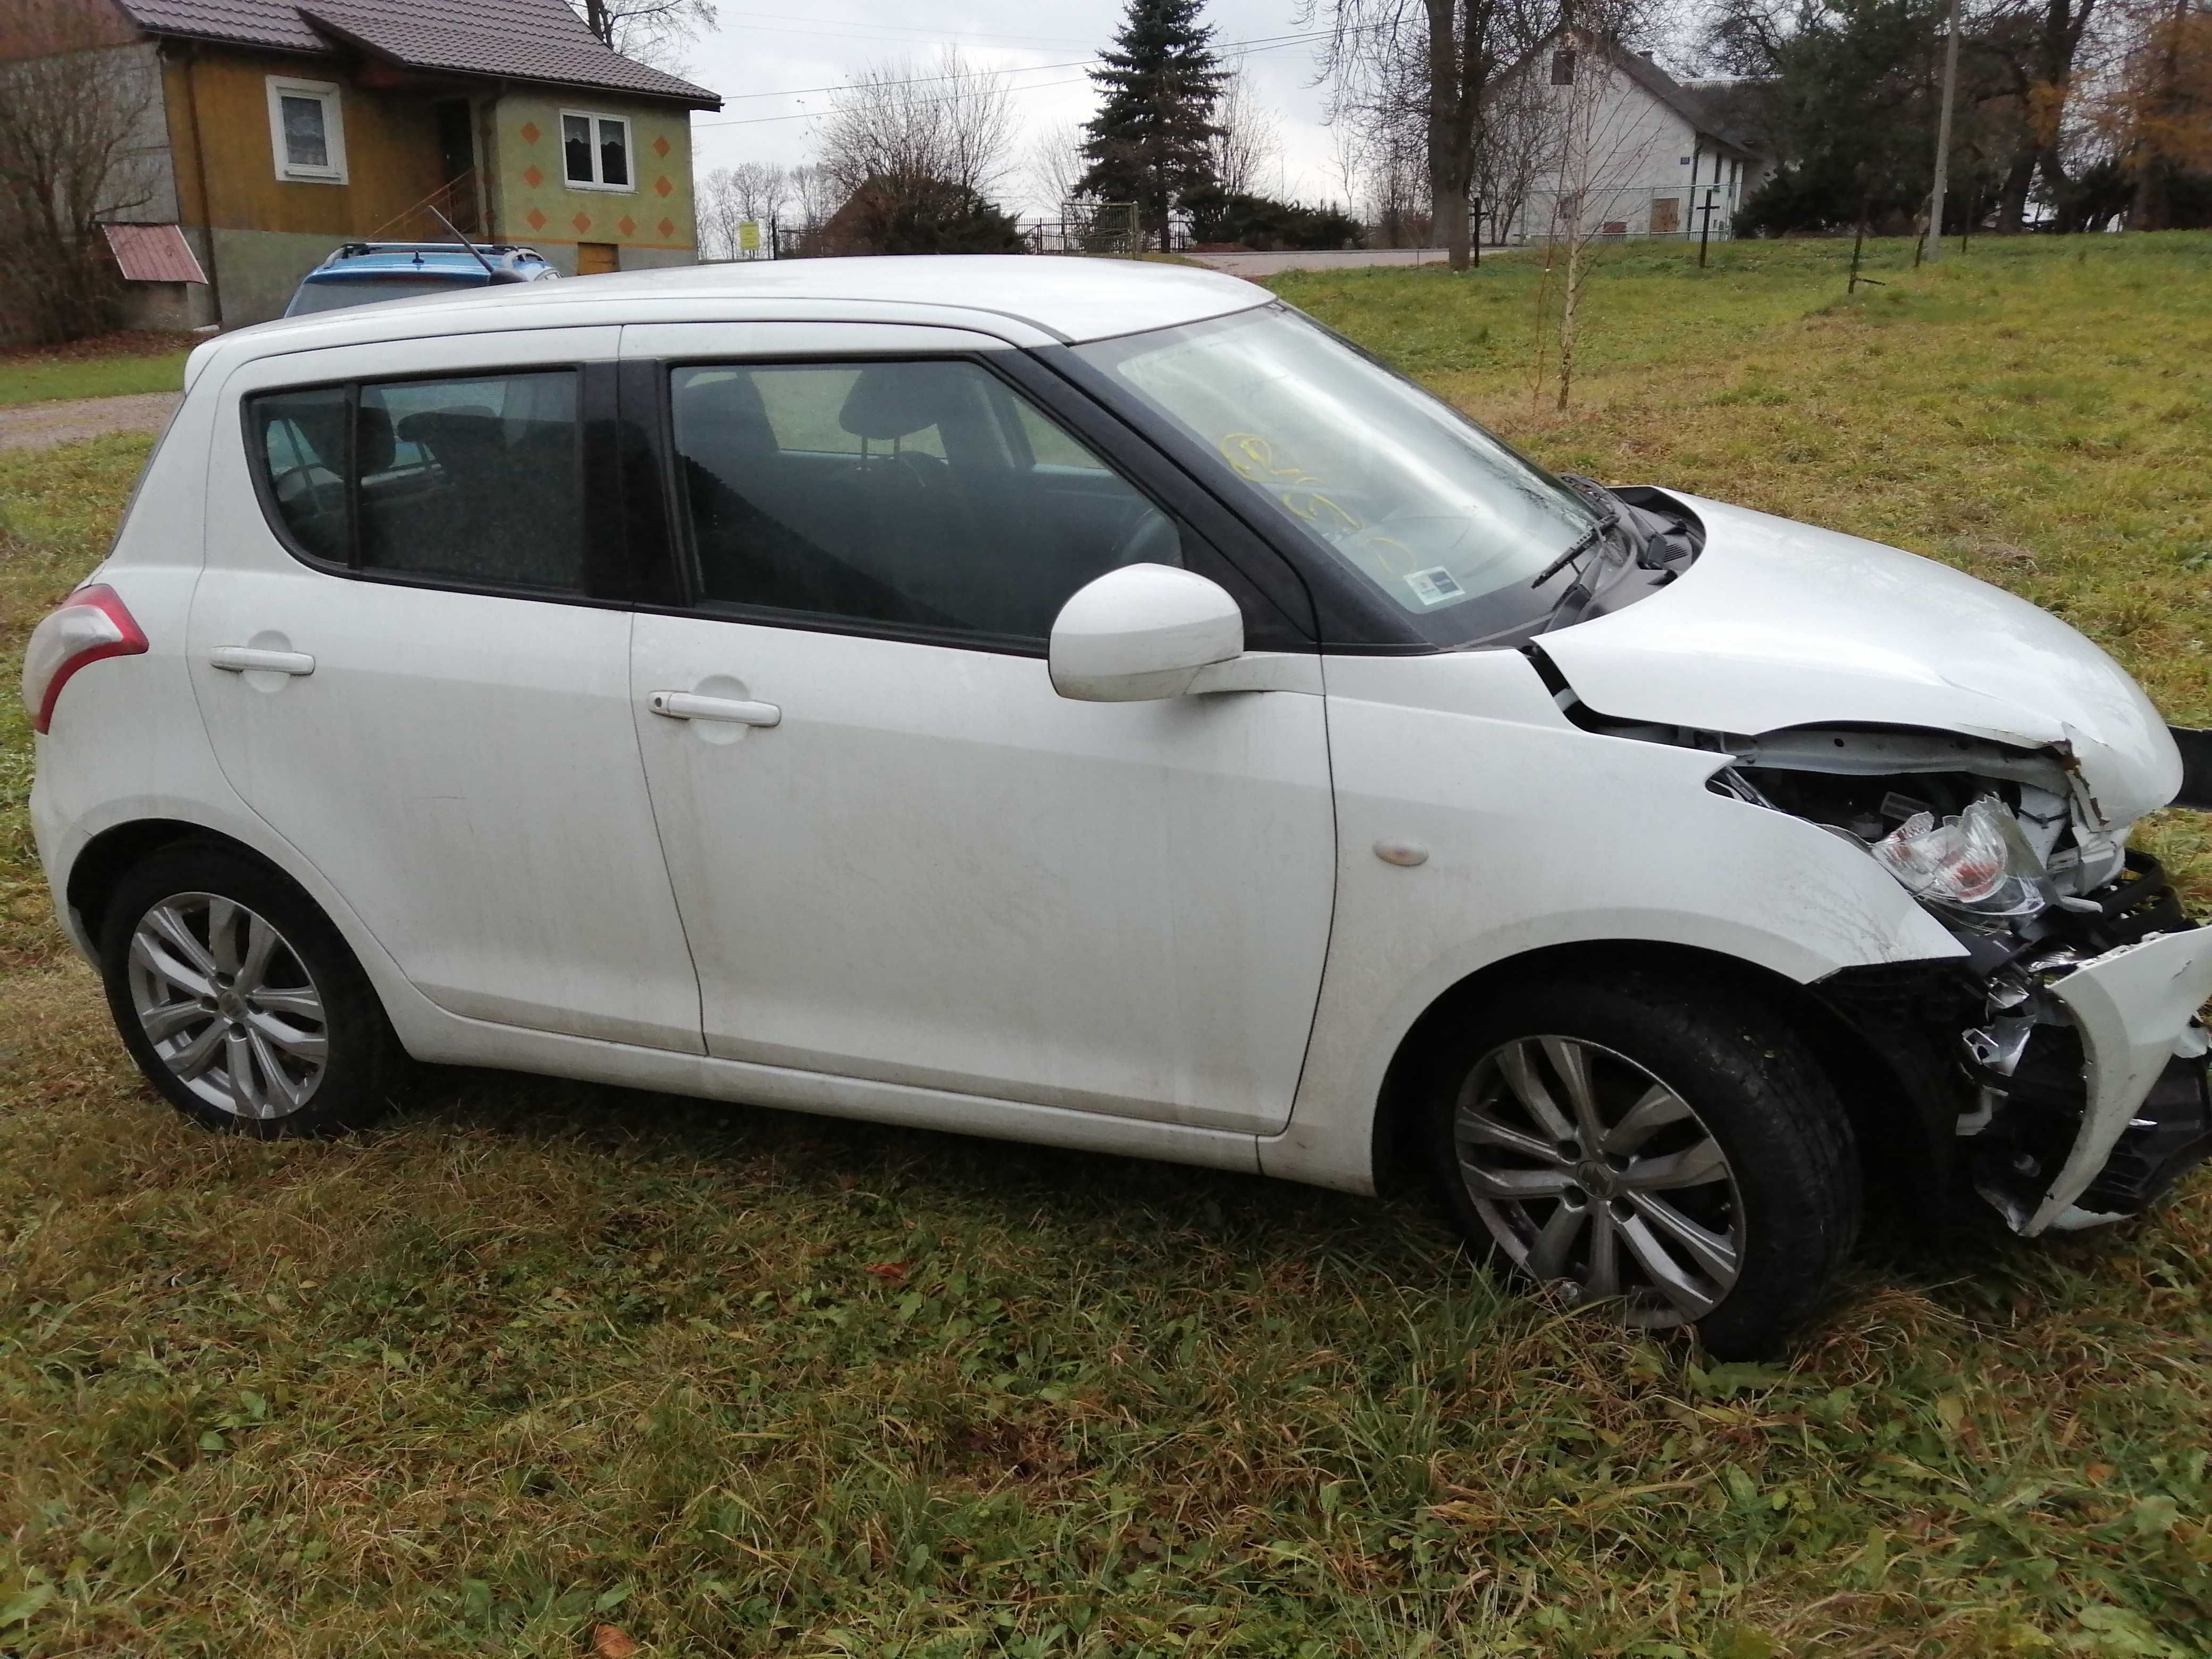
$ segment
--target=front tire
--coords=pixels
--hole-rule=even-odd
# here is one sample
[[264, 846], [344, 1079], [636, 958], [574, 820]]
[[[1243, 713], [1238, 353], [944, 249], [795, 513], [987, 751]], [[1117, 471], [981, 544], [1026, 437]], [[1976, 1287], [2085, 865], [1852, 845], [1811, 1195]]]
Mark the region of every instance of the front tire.
[[337, 931], [295, 883], [260, 862], [221, 844], [188, 842], [157, 851], [120, 878], [103, 912], [100, 945], [107, 999], [120, 1036], [146, 1078], [185, 1115], [209, 1128], [266, 1138], [336, 1133], [366, 1123], [386, 1109], [406, 1071], [406, 1060], [373, 988]]
[[1823, 1297], [1855, 1239], [1863, 1188], [1849, 1121], [1834, 1090], [1794, 1030], [1750, 989], [1723, 982], [1700, 988], [1637, 971], [1617, 977], [1542, 981], [1509, 991], [1456, 1032], [1433, 1070], [1428, 1091], [1429, 1152], [1449, 1207], [1469, 1240], [1522, 1276], [1555, 1285], [1574, 1300], [1601, 1303], [1627, 1324], [1648, 1330], [1694, 1325], [1709, 1351], [1724, 1358], [1771, 1352]]

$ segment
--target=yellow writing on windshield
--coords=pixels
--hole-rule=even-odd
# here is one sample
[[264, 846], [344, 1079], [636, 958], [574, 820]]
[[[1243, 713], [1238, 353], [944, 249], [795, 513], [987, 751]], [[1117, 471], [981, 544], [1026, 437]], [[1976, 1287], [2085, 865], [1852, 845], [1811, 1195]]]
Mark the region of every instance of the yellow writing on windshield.
[[1384, 574], [1404, 575], [1416, 562], [1410, 550], [1396, 539], [1372, 533], [1362, 535], [1364, 523], [1327, 493], [1325, 480], [1299, 465], [1278, 465], [1274, 446], [1267, 436], [1240, 431], [1222, 437], [1218, 448], [1239, 477], [1273, 493], [1286, 510], [1334, 538], [1350, 538], [1347, 548], [1362, 555]]

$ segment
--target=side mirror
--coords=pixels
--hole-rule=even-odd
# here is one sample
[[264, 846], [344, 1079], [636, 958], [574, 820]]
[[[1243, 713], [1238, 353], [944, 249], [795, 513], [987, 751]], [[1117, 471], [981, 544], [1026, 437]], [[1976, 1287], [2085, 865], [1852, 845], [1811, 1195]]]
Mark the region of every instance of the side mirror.
[[1131, 702], [1173, 698], [1189, 691], [1203, 668], [1239, 657], [1243, 648], [1243, 618], [1235, 599], [1217, 583], [1184, 569], [1142, 562], [1120, 568], [1100, 576], [1069, 599], [1055, 620], [1049, 640], [1048, 665], [1053, 686], [1061, 696], [1080, 701]]

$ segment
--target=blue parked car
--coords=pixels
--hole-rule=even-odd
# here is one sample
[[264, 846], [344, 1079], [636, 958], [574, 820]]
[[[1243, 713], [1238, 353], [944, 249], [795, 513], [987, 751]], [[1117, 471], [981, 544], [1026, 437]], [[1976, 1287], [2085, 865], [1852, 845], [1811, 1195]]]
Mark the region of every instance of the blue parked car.
[[340, 246], [304, 278], [283, 315], [291, 317], [382, 301], [447, 295], [497, 283], [527, 283], [554, 278], [560, 273], [533, 248], [507, 244], [479, 245], [473, 249], [460, 243], [352, 242]]

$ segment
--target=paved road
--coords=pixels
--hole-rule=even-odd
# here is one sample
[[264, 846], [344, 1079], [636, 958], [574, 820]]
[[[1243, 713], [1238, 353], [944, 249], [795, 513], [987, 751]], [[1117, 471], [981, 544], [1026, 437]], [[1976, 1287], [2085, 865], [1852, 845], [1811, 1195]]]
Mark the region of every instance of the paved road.
[[[1446, 259], [1443, 248], [1425, 248], [1265, 253], [1191, 253], [1183, 257], [1217, 270], [1245, 277], [1264, 276], [1291, 270], [1332, 270], [1379, 266], [1440, 264]], [[1506, 251], [1501, 248], [1484, 247], [1485, 255]]]
[[0, 448], [42, 448], [118, 432], [160, 432], [182, 394], [164, 392], [0, 406]]

